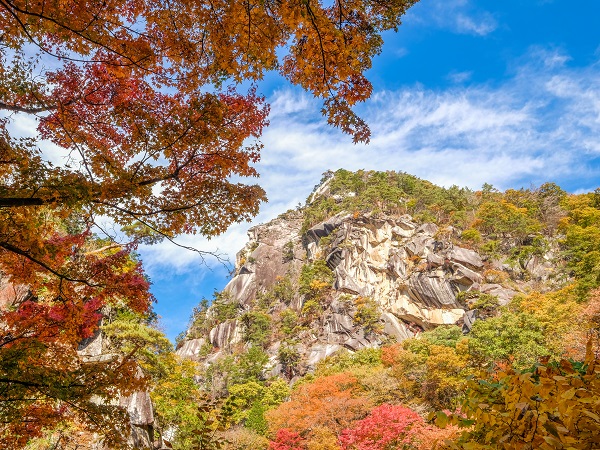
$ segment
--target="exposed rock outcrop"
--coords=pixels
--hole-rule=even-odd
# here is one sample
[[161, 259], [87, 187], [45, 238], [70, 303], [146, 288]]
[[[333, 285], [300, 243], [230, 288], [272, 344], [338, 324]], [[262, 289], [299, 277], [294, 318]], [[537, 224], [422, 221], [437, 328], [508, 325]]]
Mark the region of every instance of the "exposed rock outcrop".
[[[441, 228], [433, 223], [419, 223], [408, 215], [339, 212], [302, 232], [303, 210], [289, 212], [268, 223], [254, 227], [248, 231], [249, 241], [237, 255], [236, 274], [223, 291], [247, 313], [257, 307], [258, 298], [270, 298], [273, 303], [261, 306], [263, 312], [271, 315], [274, 329], [266, 350], [270, 358], [269, 375], [283, 374], [284, 368], [278, 355], [285, 339], [290, 340], [290, 335], [284, 336], [278, 328], [282, 311], [292, 310], [298, 319], [298, 330], [291, 340], [300, 360], [301, 372], [313, 369], [320, 360], [344, 348], [353, 351], [363, 348], [378, 346], [390, 339], [401, 341], [435, 326], [457, 324], [467, 333], [478, 316], [462, 298], [485, 294], [496, 296], [500, 305], [505, 304], [518, 293], [519, 287], [513, 283], [510, 287], [499, 283], [490, 283], [486, 274], [489, 269], [499, 272], [495, 261], [485, 261], [482, 255], [460, 242], [458, 231], [450, 226]], [[186, 341], [177, 349], [180, 355], [210, 363], [231, 349], [251, 345], [244, 337], [245, 330], [239, 315], [215, 325], [203, 338]], [[318, 299], [318, 304], [300, 288], [302, 267], [322, 259], [333, 274], [332, 289]], [[353, 193], [329, 195], [330, 179], [326, 177], [323, 185], [316, 188], [309, 202], [321, 196], [329, 196], [338, 203]], [[537, 257], [528, 263], [538, 278], [548, 277], [552, 266], [543, 258]], [[272, 293], [282, 279], [287, 279], [294, 292], [284, 300]], [[377, 316], [367, 325], [358, 313], [362, 303], [376, 309]], [[200, 354], [200, 350], [208, 342], [217, 350], [210, 355]]]

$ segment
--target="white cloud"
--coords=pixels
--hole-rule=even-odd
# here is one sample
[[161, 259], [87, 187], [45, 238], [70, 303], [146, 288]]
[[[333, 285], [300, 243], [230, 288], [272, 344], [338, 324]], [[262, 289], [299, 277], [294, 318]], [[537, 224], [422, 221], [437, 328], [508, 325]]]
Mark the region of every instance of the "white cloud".
[[[271, 125], [263, 136], [265, 148], [258, 168], [262, 176], [258, 181], [265, 189], [269, 198], [254, 223], [264, 222], [305, 200], [324, 171], [337, 168], [404, 171], [446, 186], [454, 184], [478, 189], [485, 181], [501, 188], [528, 186], [551, 180], [564, 186], [564, 182], [579, 184], [571, 189], [593, 186], [600, 174], [600, 169], [590, 163], [600, 152], [600, 70], [594, 66], [582, 69], [569, 69], [560, 64], [545, 64], [545, 57], [533, 50], [530, 61], [519, 69], [513, 77], [500, 86], [474, 85], [443, 91], [428, 90], [418, 86], [376, 94], [360, 112], [373, 128], [371, 145], [353, 145], [349, 137], [327, 126], [318, 115], [320, 104], [300, 91], [292, 89], [278, 91], [270, 100], [272, 105]], [[209, 241], [192, 237], [181, 238], [181, 243], [209, 250], [217, 248], [233, 257], [246, 241], [247, 224], [233, 226], [225, 235]], [[194, 254], [164, 244], [143, 252], [145, 262], [156, 269], [166, 264], [184, 272], [194, 260]]]
[[25, 138], [35, 138], [39, 147], [42, 152], [44, 159], [57, 166], [62, 166], [72, 162], [78, 158], [72, 154], [70, 156], [63, 148], [56, 145], [48, 140], [39, 140], [39, 136], [37, 130], [38, 124], [38, 120], [33, 116], [21, 113], [11, 113], [9, 122], [7, 128], [11, 135], [16, 138], [24, 137]]
[[456, 31], [465, 34], [476, 34], [474, 35], [484, 36], [494, 31], [497, 27], [497, 22], [491, 15], [486, 13], [487, 14], [481, 14], [474, 17], [463, 14], [459, 14], [456, 16], [455, 23]]
[[447, 75], [447, 79], [452, 82], [458, 84], [460, 84], [470, 80], [474, 72], [470, 71], [463, 71], [461, 72], [452, 72]]
[[421, 0], [417, 5], [411, 8], [407, 14], [414, 23], [419, 23], [428, 27], [435, 26], [439, 28], [446, 29], [455, 33], [481, 36], [485, 36], [495, 31], [498, 27], [497, 21], [492, 14], [477, 7], [469, 0]]

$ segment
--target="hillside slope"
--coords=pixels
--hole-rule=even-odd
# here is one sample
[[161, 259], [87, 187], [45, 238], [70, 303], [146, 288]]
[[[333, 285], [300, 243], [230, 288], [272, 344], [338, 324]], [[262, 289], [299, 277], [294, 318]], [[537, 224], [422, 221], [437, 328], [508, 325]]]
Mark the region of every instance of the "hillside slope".
[[487, 192], [475, 192], [455, 187], [444, 189], [403, 173], [353, 172], [327, 173], [301, 209], [287, 212], [269, 223], [252, 228], [248, 233], [249, 241], [237, 255], [235, 275], [211, 306], [205, 305], [197, 311], [184, 340], [179, 343], [178, 354], [205, 362], [214, 362], [226, 356], [242, 353], [252, 346], [258, 346], [269, 356], [264, 375], [297, 376], [313, 370], [319, 361], [343, 348], [354, 351], [412, 337], [435, 326], [457, 324], [467, 333], [473, 321], [489, 304], [504, 305], [516, 294], [533, 290], [548, 291], [568, 279], [563, 259], [559, 258], [557, 223], [567, 213], [558, 206], [565, 193], [551, 185], [537, 191], [512, 191], [523, 202], [538, 199], [535, 209], [508, 203], [504, 195], [489, 187]]

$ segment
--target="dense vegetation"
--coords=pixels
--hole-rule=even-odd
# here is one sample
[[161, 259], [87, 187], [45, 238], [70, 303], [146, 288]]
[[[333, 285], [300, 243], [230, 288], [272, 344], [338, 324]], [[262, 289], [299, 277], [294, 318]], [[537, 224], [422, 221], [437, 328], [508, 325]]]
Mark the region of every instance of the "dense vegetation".
[[[257, 90], [266, 73], [274, 70], [293, 84], [323, 100], [323, 112], [329, 124], [352, 136], [355, 143], [369, 141], [369, 126], [352, 111], [355, 105], [371, 97], [372, 85], [364, 75], [383, 46], [382, 32], [398, 28], [402, 16], [416, 0], [353, 1], [339, 7], [328, 2], [212, 0], [12, 0], [0, 3], [0, 448], [20, 449], [25, 445], [58, 449], [91, 444], [84, 437], [72, 445], [68, 437], [87, 429], [113, 448], [121, 445], [129, 427], [119, 399], [172, 371], [159, 356], [165, 354], [164, 339], [151, 330], [152, 318], [149, 282], [133, 254], [140, 243], [152, 244], [165, 240], [204, 256], [220, 257], [179, 244], [176, 237], [190, 233], [210, 237], [223, 233], [231, 224], [253, 218], [265, 196], [263, 188], [246, 181], [258, 175], [255, 165], [261, 153], [260, 135], [267, 124], [269, 107]], [[112, 343], [107, 354], [82, 355], [78, 347], [96, 337], [103, 322]], [[260, 344], [265, 317], [247, 316], [247, 344]], [[188, 426], [212, 423], [212, 408], [204, 408]], [[189, 437], [179, 424], [181, 442], [205, 442], [203, 435]], [[161, 420], [168, 425], [180, 415], [164, 414]], [[189, 382], [187, 368], [181, 372], [182, 382]], [[216, 320], [231, 312], [226, 304]]]
[[[458, 187], [442, 188], [404, 173], [349, 172], [342, 170], [326, 174], [327, 189], [303, 209], [305, 229], [338, 213], [360, 216], [367, 214], [383, 216], [409, 214], [423, 222], [433, 222], [456, 243], [476, 249], [488, 259], [504, 261], [504, 270], [486, 269], [485, 279], [511, 286], [531, 279], [530, 262], [536, 257], [553, 257], [554, 276], [545, 283], [532, 283], [503, 307], [495, 296], [474, 292], [462, 293], [460, 297], [470, 309], [478, 309], [480, 318], [466, 336], [458, 326], [441, 326], [400, 343], [390, 342], [379, 348], [339, 353], [320, 362], [315, 372], [297, 378], [302, 363], [296, 349], [330, 301], [333, 277], [322, 259], [305, 265], [297, 276], [280, 279], [271, 290], [258, 294], [252, 312], [242, 312], [230, 304], [228, 315], [222, 315], [221, 294], [216, 294], [214, 313], [205, 305], [194, 314], [191, 335], [208, 320], [242, 320], [244, 333], [243, 344], [229, 350], [229, 356], [199, 371], [202, 381], [198, 387], [219, 404], [225, 428], [213, 448], [293, 450], [476, 449], [558, 448], [591, 449], [600, 446], [600, 383], [600, 192], [571, 196], [550, 182], [537, 188], [501, 192], [486, 184], [480, 192]], [[366, 332], [380, 333], [377, 306], [370, 298], [341, 295], [337, 301], [351, 310], [356, 324], [364, 326]], [[271, 377], [260, 368], [268, 361], [264, 348], [276, 340], [281, 342], [278, 357], [285, 378]], [[287, 308], [295, 294], [304, 299], [301, 310]], [[191, 448], [178, 441], [176, 448]], [[328, 239], [322, 238], [321, 246], [329, 245]]]
[[[485, 269], [485, 279], [510, 286], [529, 281], [530, 259], [553, 255], [554, 277], [544, 284], [532, 283], [503, 307], [493, 295], [470, 291], [458, 295], [467, 308], [479, 311], [479, 318], [466, 336], [458, 326], [440, 326], [401, 342], [387, 341], [379, 348], [340, 352], [321, 361], [313, 372], [306, 372], [298, 347], [319, 325], [320, 316], [332, 301], [334, 275], [323, 259], [304, 264], [299, 272], [277, 279], [270, 289], [258, 292], [250, 310], [234, 301], [227, 292], [215, 292], [213, 300], [204, 299], [193, 312], [189, 331], [181, 339], [203, 338], [215, 327], [235, 321], [240, 324], [241, 340], [229, 348], [215, 349], [206, 341], [198, 357], [210, 358], [221, 349], [221, 356], [207, 365], [179, 359], [162, 334], [154, 328], [154, 317], [147, 309], [141, 313], [124, 303], [112, 302], [101, 327], [121, 361], [131, 361], [145, 375], [133, 387], [150, 389], [159, 431], [174, 449], [275, 450], [495, 449], [548, 448], [594, 449], [600, 445], [600, 314], [600, 193], [569, 195], [551, 183], [538, 188], [500, 192], [487, 185], [480, 191], [456, 188], [442, 188], [407, 174], [339, 171], [329, 181], [329, 190], [304, 208], [305, 228], [333, 214], [414, 215], [420, 221], [436, 222], [448, 239], [478, 250], [486, 259], [504, 261], [503, 270]], [[30, 449], [67, 448], [93, 440], [89, 424], [74, 414], [48, 421], [36, 438], [22, 441]], [[337, 308], [345, 309], [366, 334], [382, 335], [378, 306], [372, 298], [345, 294], [336, 296]], [[115, 252], [120, 249], [105, 249], [90, 239], [89, 251]], [[267, 352], [273, 342], [280, 342], [274, 363]], [[280, 375], [274, 376], [264, 369], [280, 363]], [[126, 271], [136, 271], [136, 261], [129, 255]], [[298, 299], [302, 299], [300, 308], [290, 306]], [[320, 246], [331, 245], [324, 238]]]

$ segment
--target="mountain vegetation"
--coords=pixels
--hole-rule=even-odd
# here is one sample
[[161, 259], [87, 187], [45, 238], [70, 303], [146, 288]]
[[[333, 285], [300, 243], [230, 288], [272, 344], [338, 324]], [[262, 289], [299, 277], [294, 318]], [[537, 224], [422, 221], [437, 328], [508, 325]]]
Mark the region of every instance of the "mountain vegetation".
[[[122, 444], [128, 429], [126, 403], [179, 364], [161, 357], [168, 346], [153, 328], [149, 282], [135, 256], [136, 246], [167, 240], [178, 246], [178, 234], [218, 235], [232, 223], [252, 219], [266, 195], [260, 186], [233, 181], [258, 176], [253, 164], [260, 159], [260, 134], [267, 124], [268, 106], [256, 90], [267, 71], [277, 71], [293, 84], [324, 100], [323, 111], [330, 124], [351, 135], [355, 141], [369, 141], [369, 127], [352, 111], [355, 105], [371, 96], [372, 86], [363, 74], [383, 45], [382, 32], [397, 28], [412, 0], [338, 2], [335, 6], [312, 1], [245, 1], [49, 0], [35, 1], [9, 0], [0, 2], [0, 330], [0, 447], [15, 449], [28, 445], [56, 448], [72, 445], [69, 436], [84, 429], [114, 448]], [[248, 343], [260, 340], [264, 317], [248, 317]], [[212, 413], [197, 412], [198, 423], [205, 423]], [[32, 124], [24, 135], [18, 131], [21, 124]], [[151, 414], [138, 418], [146, 428]], [[187, 380], [188, 368], [181, 370], [181, 380]]]
[[[81, 228], [75, 245], [71, 240], [81, 223], [46, 215], [48, 240], [56, 245], [51, 261], [54, 265], [63, 258], [63, 271], [86, 267], [96, 275], [60, 302], [72, 285], [42, 274], [33, 262], [14, 266], [28, 274], [28, 289], [3, 281], [3, 301], [8, 301], [1, 326], [8, 331], [2, 345], [2, 445], [7, 448], [47, 449], [96, 448], [99, 441], [112, 448], [125, 448], [317, 450], [597, 448], [600, 431], [600, 282], [595, 252], [600, 246], [600, 193], [569, 195], [555, 185], [501, 192], [486, 184], [480, 192], [458, 187], [443, 188], [405, 173], [339, 170], [325, 175], [303, 208], [287, 212], [271, 223], [254, 229], [250, 242], [238, 253], [236, 272], [228, 288], [201, 302], [191, 316], [189, 328], [179, 339], [177, 353], [156, 327], [145, 278], [131, 248], [103, 241]], [[341, 281], [339, 248], [353, 256], [358, 242], [366, 253], [373, 252], [358, 232], [370, 227], [371, 236], [381, 233], [390, 220], [407, 228], [391, 248], [413, 248], [404, 254], [404, 285], [427, 276], [447, 280], [464, 317], [444, 323], [389, 309], [376, 291], [357, 293]], [[151, 396], [151, 440], [132, 438], [141, 428], [133, 426], [131, 412], [114, 398], [132, 398], [145, 392]], [[472, 282], [464, 279], [465, 267], [454, 262], [457, 251], [471, 251]], [[65, 308], [81, 295], [101, 302], [99, 308]], [[254, 290], [236, 289], [237, 280], [252, 276]], [[330, 334], [351, 335], [342, 345], [331, 346]], [[454, 304], [439, 307], [434, 301], [423, 310], [457, 311]], [[390, 329], [389, 311], [394, 311], [402, 332]], [[475, 272], [476, 254], [482, 255], [481, 280]], [[279, 261], [262, 252], [268, 247], [277, 249]], [[102, 350], [91, 354], [92, 343], [101, 337]], [[412, 247], [419, 240], [425, 243], [422, 252]], [[47, 363], [23, 364], [24, 359]], [[278, 266], [285, 275], [273, 275]], [[296, 229], [298, 239], [286, 227]]]
[[[289, 273], [275, 278], [268, 289], [259, 288], [248, 298], [235, 292], [235, 278], [225, 291], [195, 311], [186, 334], [179, 340], [180, 355], [191, 342], [204, 342], [204, 348], [190, 357], [200, 362], [198, 389], [208, 392], [227, 417], [219, 448], [289, 450], [488, 449], [589, 449], [598, 448], [600, 420], [599, 262], [594, 255], [600, 246], [600, 192], [570, 195], [551, 182], [538, 187], [501, 192], [486, 184], [480, 192], [458, 187], [443, 188], [405, 173], [340, 170], [326, 174], [302, 209], [285, 213], [275, 221], [297, 222], [303, 242], [291, 245], [287, 233], [280, 253]], [[318, 239], [318, 248], [311, 247], [308, 237], [338, 216], [352, 222], [383, 220], [410, 215], [418, 224], [436, 224], [436, 242], [448, 241], [483, 255], [481, 272], [486, 280], [454, 293], [466, 313], [477, 312], [470, 327], [421, 322], [412, 337], [401, 339], [388, 332], [381, 301], [339, 289], [339, 269], [332, 270], [336, 245], [351, 246], [350, 240], [335, 244], [341, 234], [333, 231]], [[363, 337], [372, 337], [357, 349], [342, 349], [311, 364], [311, 359], [332, 308], [346, 310]], [[238, 277], [260, 272], [260, 250], [269, 230], [258, 228], [251, 243], [238, 254]], [[216, 331], [240, 321], [240, 339], [230, 332], [222, 341], [224, 348], [213, 347]], [[510, 300], [482, 291], [484, 282], [512, 290]], [[408, 254], [413, 272], [429, 273], [420, 258]], [[229, 296], [229, 313], [221, 314], [224, 296]], [[301, 264], [295, 272], [290, 262], [293, 258]]]
[[[414, 0], [354, 1], [123, 1], [0, 1], [0, 387], [0, 448], [37, 450], [123, 448], [321, 450], [456, 449], [596, 449], [600, 441], [600, 191], [572, 196], [551, 182], [536, 188], [500, 191], [486, 184], [478, 192], [455, 186], [444, 188], [401, 172], [329, 171], [303, 206], [251, 231], [251, 240], [238, 255], [235, 273], [227, 289], [201, 301], [175, 350], [157, 327], [148, 280], [136, 255], [137, 246], [195, 233], [210, 237], [254, 216], [265, 196], [260, 186], [231, 181], [257, 176], [261, 132], [267, 124], [268, 106], [256, 89], [267, 71], [273, 70], [323, 100], [326, 120], [362, 143], [369, 140], [369, 128], [351, 109], [371, 95], [372, 87], [364, 74], [383, 45], [382, 32], [396, 28]], [[16, 135], [13, 124], [25, 117], [37, 124], [32, 137]], [[98, 219], [107, 218], [120, 231], [111, 234]]]

